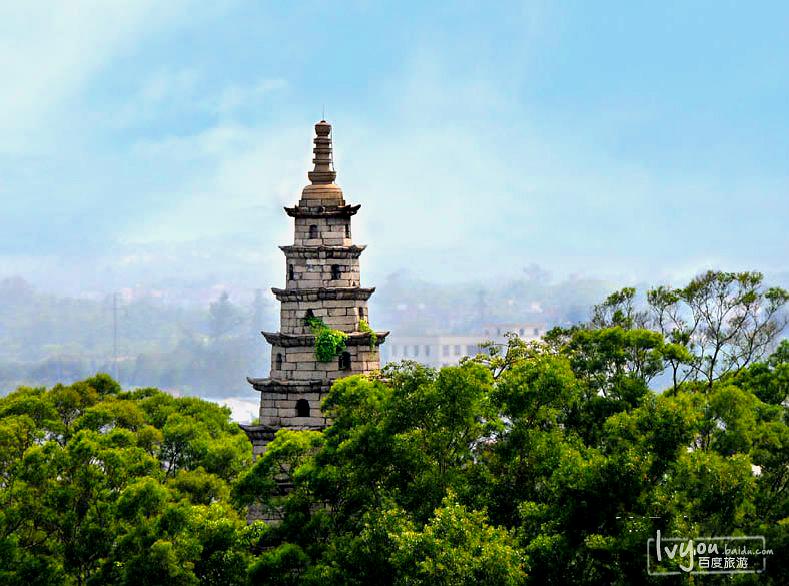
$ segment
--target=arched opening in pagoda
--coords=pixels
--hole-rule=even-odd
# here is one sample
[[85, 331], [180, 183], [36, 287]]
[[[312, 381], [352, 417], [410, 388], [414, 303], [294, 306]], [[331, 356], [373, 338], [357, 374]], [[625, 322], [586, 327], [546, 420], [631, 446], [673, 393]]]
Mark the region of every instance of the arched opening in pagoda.
[[296, 403], [296, 417], [310, 417], [310, 409], [309, 402], [305, 399], [299, 399]]
[[338, 358], [338, 365], [340, 370], [351, 370], [351, 356], [348, 351], [344, 351]]
[[332, 280], [336, 280], [341, 278], [341, 274], [340, 265], [334, 264], [332, 265], [331, 266], [331, 278]]
[[283, 357], [281, 353], [277, 353], [275, 359], [275, 366], [276, 370], [280, 370], [282, 369], [283, 361]]
[[309, 239], [317, 239], [318, 237], [318, 226], [316, 225], [310, 225], [309, 228]]
[[288, 278], [289, 280], [293, 280], [295, 279], [294, 266], [293, 264], [289, 264], [288, 267]]

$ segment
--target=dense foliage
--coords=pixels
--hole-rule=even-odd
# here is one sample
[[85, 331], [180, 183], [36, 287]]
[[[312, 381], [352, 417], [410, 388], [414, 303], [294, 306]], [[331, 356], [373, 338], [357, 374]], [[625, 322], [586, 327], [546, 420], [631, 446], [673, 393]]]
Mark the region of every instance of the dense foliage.
[[313, 316], [309, 316], [304, 319], [305, 324], [310, 328], [315, 338], [315, 355], [318, 360], [322, 362], [329, 362], [341, 354], [346, 348], [346, 343], [348, 335], [340, 330], [329, 328], [322, 319]]
[[[281, 431], [266, 453], [238, 482], [233, 494], [242, 504], [255, 502], [285, 518], [262, 538], [266, 549], [253, 565], [253, 575], [263, 583], [322, 584], [622, 584], [683, 582], [687, 576], [650, 578], [646, 573], [646, 541], [660, 530], [664, 536], [763, 535], [776, 554], [769, 559], [767, 576], [738, 575], [733, 582], [784, 584], [789, 574], [782, 552], [789, 541], [789, 432], [786, 403], [789, 390], [789, 341], [764, 360], [756, 362], [782, 326], [780, 309], [787, 299], [785, 290], [762, 288], [759, 274], [707, 273], [672, 295], [673, 328], [665, 325], [666, 303], [649, 294], [647, 307], [637, 308], [635, 290], [618, 291], [596, 308], [590, 324], [552, 331], [543, 344], [526, 344], [514, 336], [506, 349], [492, 347], [461, 365], [436, 371], [408, 361], [388, 367], [378, 376], [345, 378], [335, 383], [323, 407], [334, 423], [324, 433]], [[657, 395], [648, 384], [667, 376], [669, 391]], [[704, 583], [731, 582], [730, 577], [707, 576]], [[294, 488], [286, 495], [273, 490], [284, 483]]]
[[[350, 585], [663, 584], [686, 583], [688, 576], [650, 577], [646, 575], [645, 545], [658, 529], [666, 536], [763, 535], [772, 550], [765, 575], [705, 576], [702, 583], [785, 584], [789, 575], [785, 554], [789, 538], [789, 341], [773, 344], [780, 327], [784, 291], [762, 288], [757, 274], [706, 274], [665, 300], [650, 293], [642, 308], [633, 290], [618, 291], [596, 308], [590, 324], [554, 331], [537, 345], [512, 337], [506, 348], [491, 347], [457, 366], [434, 370], [406, 361], [369, 376], [352, 376], [335, 382], [323, 406], [334, 423], [323, 432], [282, 430], [252, 466], [245, 437], [228, 420], [227, 410], [193, 399], [177, 399], [151, 389], [123, 393], [109, 377], [101, 376], [67, 387], [20, 389], [0, 401], [0, 584], [346, 584]], [[243, 523], [242, 507], [253, 504], [283, 520], [270, 526]], [[657, 394], [648, 386], [663, 379], [668, 390]], [[673, 311], [671, 328], [661, 311]]]
[[231, 483], [251, 462], [251, 449], [245, 434], [230, 421], [228, 409], [193, 398], [176, 398], [151, 388], [126, 393], [106, 374], [67, 386], [58, 385], [51, 389], [21, 388], [0, 400], [0, 584], [242, 584], [250, 554], [247, 542], [254, 539], [256, 527], [247, 528], [242, 514], [227, 502]]
[[365, 333], [369, 334], [370, 338], [370, 349], [372, 350], [376, 348], [378, 338], [376, 333], [365, 319], [359, 319], [359, 331]]
[[[515, 339], [505, 355], [434, 371], [409, 362], [385, 369], [382, 378], [348, 377], [335, 384], [324, 406], [335, 422], [325, 433], [283, 431], [235, 488], [235, 498], [285, 512], [284, 520], [263, 538], [268, 549], [252, 568], [263, 583], [314, 584], [647, 584], [644, 550], [658, 528], [666, 535], [759, 534], [779, 553], [789, 542], [789, 433], [784, 402], [789, 391], [788, 342], [773, 356], [715, 384], [710, 392], [693, 385], [659, 396], [648, 390], [643, 378], [631, 373], [611, 382], [606, 394], [597, 393], [598, 373], [573, 369], [574, 356], [525, 346]], [[768, 561], [769, 574], [757, 583], [780, 584], [788, 576], [785, 562], [779, 554]], [[276, 496], [273, 488], [285, 477], [296, 488], [287, 496]], [[600, 330], [602, 335], [624, 344], [622, 336]], [[657, 577], [655, 583], [674, 583]]]

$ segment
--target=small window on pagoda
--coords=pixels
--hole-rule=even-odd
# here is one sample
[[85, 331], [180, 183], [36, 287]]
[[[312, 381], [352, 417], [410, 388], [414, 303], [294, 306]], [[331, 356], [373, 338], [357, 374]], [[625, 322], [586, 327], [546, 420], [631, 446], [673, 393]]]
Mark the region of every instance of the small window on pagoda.
[[296, 417], [310, 417], [310, 407], [309, 402], [305, 399], [299, 399], [296, 403]]
[[347, 238], [351, 238], [350, 223], [349, 223], [345, 225], [345, 237]]
[[317, 239], [318, 237], [318, 226], [316, 225], [310, 225], [309, 228], [309, 239]]
[[334, 280], [340, 279], [341, 277], [340, 265], [334, 264], [332, 265], [331, 266], [331, 279]]
[[338, 361], [338, 365], [340, 370], [351, 370], [351, 356], [349, 352], [345, 351], [339, 357]]
[[276, 370], [280, 370], [282, 369], [283, 361], [283, 357], [281, 353], [277, 353], [276, 355], [275, 362], [275, 366]]
[[365, 310], [363, 307], [359, 307], [358, 310], [360, 320], [362, 320], [366, 319], [365, 314]]
[[295, 279], [294, 270], [294, 265], [289, 263], [288, 268], [288, 280], [293, 280]]
[[309, 320], [315, 318], [315, 317], [314, 313], [312, 309], [308, 309], [305, 313], [304, 317], [304, 321], [305, 323]]

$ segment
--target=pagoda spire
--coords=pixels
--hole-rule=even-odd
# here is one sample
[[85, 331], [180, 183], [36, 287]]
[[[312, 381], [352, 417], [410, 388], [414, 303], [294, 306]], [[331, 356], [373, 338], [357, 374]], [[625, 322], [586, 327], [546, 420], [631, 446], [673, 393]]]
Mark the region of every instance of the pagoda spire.
[[332, 156], [332, 143], [331, 134], [332, 126], [324, 120], [322, 120], [315, 125], [314, 152], [314, 169], [307, 174], [312, 184], [332, 184], [336, 178], [336, 171], [334, 170]]

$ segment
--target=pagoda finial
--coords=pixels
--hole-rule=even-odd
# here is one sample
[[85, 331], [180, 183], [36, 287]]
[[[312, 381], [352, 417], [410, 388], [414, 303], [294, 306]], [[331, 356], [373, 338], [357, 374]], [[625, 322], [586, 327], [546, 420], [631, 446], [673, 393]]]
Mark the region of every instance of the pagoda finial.
[[313, 184], [329, 184], [333, 183], [336, 177], [336, 173], [333, 167], [332, 154], [331, 125], [324, 120], [322, 120], [315, 125], [316, 136], [314, 139], [314, 169], [308, 173], [308, 177]]

